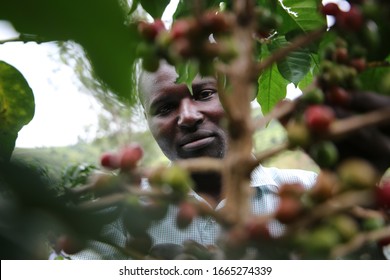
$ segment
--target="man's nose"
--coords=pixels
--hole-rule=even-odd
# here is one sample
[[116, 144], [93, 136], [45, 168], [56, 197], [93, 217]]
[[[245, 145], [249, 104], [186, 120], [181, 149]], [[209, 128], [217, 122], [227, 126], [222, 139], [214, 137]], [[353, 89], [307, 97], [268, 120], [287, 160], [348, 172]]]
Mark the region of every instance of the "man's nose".
[[195, 127], [201, 123], [203, 122], [204, 117], [202, 113], [198, 110], [198, 108], [191, 99], [185, 99], [181, 101], [178, 120], [178, 126], [182, 128], [191, 128]]

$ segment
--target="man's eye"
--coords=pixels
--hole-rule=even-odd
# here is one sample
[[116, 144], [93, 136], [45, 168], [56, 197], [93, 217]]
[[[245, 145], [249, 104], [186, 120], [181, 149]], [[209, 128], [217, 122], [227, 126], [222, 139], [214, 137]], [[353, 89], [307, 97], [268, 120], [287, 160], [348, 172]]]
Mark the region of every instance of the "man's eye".
[[213, 90], [203, 90], [199, 92], [196, 97], [197, 100], [207, 100], [211, 98], [216, 92]]
[[174, 108], [174, 105], [172, 104], [167, 104], [165, 105], [164, 105], [160, 107], [156, 110], [156, 114], [159, 115], [166, 115], [170, 113]]

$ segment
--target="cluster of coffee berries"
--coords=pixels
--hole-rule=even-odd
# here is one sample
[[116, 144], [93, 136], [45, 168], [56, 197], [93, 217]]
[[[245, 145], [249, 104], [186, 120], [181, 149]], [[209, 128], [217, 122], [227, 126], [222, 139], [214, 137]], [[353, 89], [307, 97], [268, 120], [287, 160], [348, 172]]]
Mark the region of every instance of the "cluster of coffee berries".
[[137, 51], [138, 56], [142, 58], [142, 66], [148, 71], [153, 72], [158, 69], [160, 59], [164, 59], [173, 65], [189, 59], [197, 59], [200, 65], [199, 68], [201, 72], [210, 72], [210, 65], [213, 59], [217, 57], [224, 61], [232, 59], [236, 54], [235, 48], [227, 35], [231, 32], [232, 25], [230, 17], [228, 13], [222, 13], [211, 10], [207, 10], [197, 17], [182, 18], [175, 21], [170, 30], [167, 30], [161, 20], [156, 20], [151, 23], [141, 21], [138, 25], [138, 30], [144, 42], [140, 43]]
[[350, 6], [349, 10], [342, 10], [337, 4], [332, 2], [321, 6], [320, 10], [325, 15], [334, 17], [335, 23], [330, 30], [334, 31], [350, 41], [352, 45], [364, 49], [368, 58], [378, 60], [384, 60], [388, 54], [389, 45], [390, 43], [387, 37], [389, 31], [390, 13], [390, 7], [389, 2], [377, 0], [365, 0], [363, 1], [349, 1]]
[[143, 155], [143, 150], [141, 146], [137, 144], [129, 144], [122, 149], [118, 152], [113, 153], [111, 152], [107, 152], [102, 155], [100, 159], [100, 164], [104, 167], [111, 170], [120, 169], [123, 171], [128, 171], [136, 168], [138, 162], [142, 159]]
[[[326, 258], [332, 257], [333, 250], [339, 246], [354, 242], [354, 238], [362, 238], [362, 235], [375, 230], [379, 230], [386, 226], [386, 213], [382, 211], [389, 208], [389, 184], [385, 181], [378, 187], [379, 175], [374, 167], [368, 162], [358, 159], [350, 159], [342, 162], [335, 171], [323, 170], [319, 173], [316, 183], [311, 189], [305, 190], [303, 186], [298, 184], [287, 184], [280, 186], [278, 194], [280, 198], [279, 204], [275, 212], [274, 217], [287, 226], [285, 235], [286, 240], [290, 240], [292, 248], [301, 254], [302, 259], [315, 257]], [[363, 203], [362, 199], [353, 201], [357, 194], [368, 200]], [[380, 244], [384, 243], [385, 239], [380, 239]]]

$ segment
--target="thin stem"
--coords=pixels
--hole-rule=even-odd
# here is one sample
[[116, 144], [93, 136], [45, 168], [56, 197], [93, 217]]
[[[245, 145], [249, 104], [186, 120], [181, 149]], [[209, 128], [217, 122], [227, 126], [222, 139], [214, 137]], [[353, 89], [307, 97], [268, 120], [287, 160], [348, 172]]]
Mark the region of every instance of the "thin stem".
[[347, 243], [338, 246], [331, 251], [330, 256], [333, 259], [339, 258], [344, 256], [355, 251], [367, 243], [377, 241], [383, 238], [390, 236], [390, 226], [388, 226], [383, 228], [365, 233], [365, 232], [359, 234]]

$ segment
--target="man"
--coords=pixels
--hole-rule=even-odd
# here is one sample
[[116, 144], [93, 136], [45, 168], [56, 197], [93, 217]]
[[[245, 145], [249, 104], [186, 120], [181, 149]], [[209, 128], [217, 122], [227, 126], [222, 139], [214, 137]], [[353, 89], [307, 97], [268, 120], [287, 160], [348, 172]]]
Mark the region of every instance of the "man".
[[[174, 68], [168, 64], [163, 62], [157, 72], [153, 73], [143, 72], [140, 78], [139, 88], [140, 98], [151, 133], [167, 158], [173, 162], [177, 160], [201, 157], [223, 158], [226, 154], [228, 142], [226, 130], [223, 125], [224, 111], [219, 100], [216, 80], [212, 77], [203, 77], [197, 76], [192, 83], [192, 94], [186, 84], [175, 84], [177, 76]], [[179, 209], [175, 206], [171, 206], [165, 218], [153, 224], [148, 232], [153, 240], [154, 248], [160, 247], [159, 255], [168, 258], [173, 256], [173, 251], [180, 251], [179, 246], [189, 239], [206, 246], [216, 244], [221, 232], [219, 224], [210, 217], [198, 217], [185, 229], [178, 229], [176, 225], [176, 216]], [[259, 166], [251, 173], [251, 185], [254, 190], [251, 200], [251, 206], [253, 214], [268, 214], [274, 212], [278, 203], [277, 191], [280, 186], [286, 183], [298, 183], [308, 189], [315, 183], [316, 173], [302, 170], [284, 170]], [[204, 172], [200, 174], [192, 174], [195, 188], [189, 195], [194, 199], [207, 203], [217, 211], [223, 207], [224, 199], [221, 195], [221, 179], [218, 174], [211, 172]], [[80, 253], [70, 256], [75, 259], [122, 259], [128, 257], [115, 248], [104, 243], [92, 242], [88, 248]], [[103, 233], [103, 237], [113, 242], [117, 247], [121, 248], [125, 246], [128, 235], [121, 221], [107, 226]], [[283, 232], [283, 225], [274, 220], [269, 225], [270, 233], [276, 237]], [[358, 94], [355, 101], [351, 101], [351, 108], [359, 108], [360, 104], [369, 104], [365, 98], [366, 93]], [[144, 181], [144, 187], [149, 188], [148, 182]], [[375, 101], [376, 95], [372, 96], [369, 100]], [[362, 97], [365, 102], [359, 102]], [[382, 166], [379, 161], [377, 167]], [[166, 251], [161, 253], [161, 248]], [[384, 102], [375, 102], [379, 104]]]
[[[161, 149], [168, 159], [172, 161], [200, 157], [223, 158], [226, 154], [228, 142], [227, 132], [223, 126], [224, 111], [219, 100], [216, 78], [210, 77], [203, 77], [197, 76], [192, 83], [192, 94], [186, 84], [175, 84], [177, 76], [174, 68], [166, 63], [162, 62], [158, 71], [154, 73], [143, 72], [140, 77], [139, 90], [141, 102], [144, 108], [148, 124], [152, 134]], [[275, 210], [278, 202], [277, 192], [279, 186], [285, 183], [301, 183], [305, 188], [309, 188], [315, 183], [316, 173], [302, 170], [282, 170], [260, 166], [252, 172], [251, 186], [255, 189], [251, 202], [253, 214], [269, 214]], [[180, 245], [187, 240], [192, 240], [205, 246], [216, 244], [221, 231], [220, 225], [210, 217], [198, 217], [185, 229], [178, 229], [176, 225], [176, 216], [179, 209], [175, 206], [171, 206], [166, 217], [162, 220], [157, 222], [150, 228], [149, 233], [153, 239], [153, 245], [166, 244], [175, 244]], [[196, 200], [207, 203], [216, 210], [221, 209], [225, 203], [221, 195], [222, 188], [220, 175], [212, 172], [205, 172], [192, 175], [196, 192], [192, 191], [189, 195]], [[99, 242], [93, 244], [87, 249], [71, 258], [94, 259], [100, 258], [107, 259], [121, 259], [125, 257], [118, 250]], [[107, 227], [103, 235], [112, 240], [119, 247], [123, 247], [126, 242], [126, 232], [121, 223], [116, 223]], [[269, 228], [272, 235], [280, 235], [283, 231], [283, 227], [278, 221], [270, 222]], [[145, 182], [145, 188], [149, 183]]]

